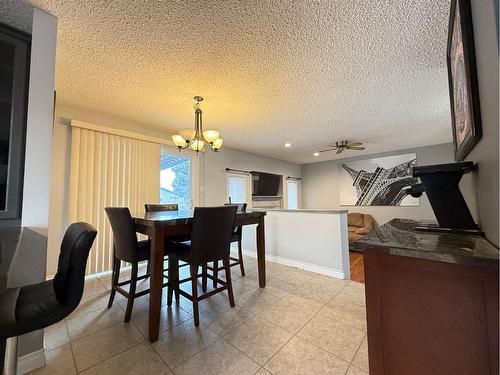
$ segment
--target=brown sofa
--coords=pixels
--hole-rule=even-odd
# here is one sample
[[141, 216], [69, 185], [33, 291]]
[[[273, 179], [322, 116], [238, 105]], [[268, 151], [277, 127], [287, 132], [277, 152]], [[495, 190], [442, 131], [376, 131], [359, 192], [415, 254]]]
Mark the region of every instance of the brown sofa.
[[348, 231], [349, 245], [356, 241], [360, 239], [365, 235], [369, 233], [373, 230], [374, 222], [372, 216], [368, 214], [354, 213], [348, 213]]

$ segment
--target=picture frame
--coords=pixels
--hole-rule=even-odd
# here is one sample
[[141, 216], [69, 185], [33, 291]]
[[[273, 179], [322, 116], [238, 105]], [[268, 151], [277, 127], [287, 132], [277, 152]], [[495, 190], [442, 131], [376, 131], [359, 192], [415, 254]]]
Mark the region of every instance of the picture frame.
[[479, 96], [475, 56], [474, 41], [470, 0], [452, 0], [450, 13], [447, 50], [447, 60], [450, 100], [450, 105], [455, 161], [462, 161], [476, 145], [482, 136]]

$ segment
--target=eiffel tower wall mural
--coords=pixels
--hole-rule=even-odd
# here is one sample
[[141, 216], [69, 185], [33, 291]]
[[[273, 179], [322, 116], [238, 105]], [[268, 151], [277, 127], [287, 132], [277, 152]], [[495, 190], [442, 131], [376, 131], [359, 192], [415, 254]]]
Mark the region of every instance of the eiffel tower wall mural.
[[346, 162], [339, 165], [339, 195], [340, 205], [345, 206], [419, 206], [419, 198], [414, 198], [406, 192], [407, 188], [418, 183], [418, 179], [412, 176], [412, 167], [416, 166], [416, 153], [398, 155]]

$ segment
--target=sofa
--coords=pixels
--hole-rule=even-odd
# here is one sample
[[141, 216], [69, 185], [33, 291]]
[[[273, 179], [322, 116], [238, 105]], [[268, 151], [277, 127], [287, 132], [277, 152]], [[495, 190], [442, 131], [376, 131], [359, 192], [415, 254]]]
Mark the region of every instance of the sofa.
[[355, 213], [348, 213], [348, 236], [350, 245], [372, 231], [374, 226], [374, 220], [371, 215], [367, 214]]

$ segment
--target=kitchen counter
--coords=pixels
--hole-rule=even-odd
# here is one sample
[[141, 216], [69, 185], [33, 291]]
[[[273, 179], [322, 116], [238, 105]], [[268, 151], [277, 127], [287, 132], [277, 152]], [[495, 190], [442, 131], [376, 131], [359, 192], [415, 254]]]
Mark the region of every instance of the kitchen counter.
[[472, 266], [476, 266], [495, 269], [499, 269], [499, 250], [483, 237], [479, 235], [448, 233], [425, 232], [414, 229], [420, 223], [414, 220], [404, 219], [394, 219], [376, 229], [372, 232], [353, 244], [353, 248], [359, 250], [369, 249], [394, 255]]

